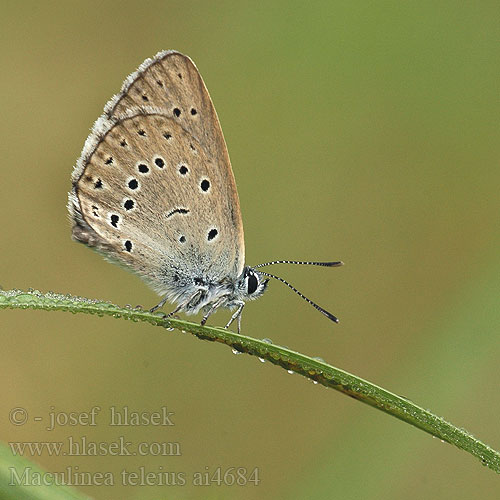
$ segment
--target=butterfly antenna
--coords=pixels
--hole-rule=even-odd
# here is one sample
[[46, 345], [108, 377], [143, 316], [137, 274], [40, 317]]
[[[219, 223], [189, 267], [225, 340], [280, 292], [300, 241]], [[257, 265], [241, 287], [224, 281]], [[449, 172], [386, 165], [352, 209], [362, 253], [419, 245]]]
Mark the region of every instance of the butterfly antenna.
[[[259, 273], [271, 278], [275, 279], [283, 283], [291, 289], [303, 299], [328, 318], [336, 323], [339, 322], [338, 318], [324, 309], [320, 306], [305, 296], [293, 286], [285, 280], [279, 277], [272, 274], [261, 271]], [[324, 265], [329, 263], [316, 263], [313, 265], [319, 265], [323, 264]], [[288, 263], [288, 261], [277, 261], [280, 262]]]
[[254, 268], [258, 268], [271, 265], [278, 264], [291, 264], [306, 265], [310, 265], [328, 267], [336, 267], [341, 266], [344, 264], [342, 261], [328, 262], [303, 261], [302, 261], [278, 260], [279, 261], [274, 261], [261, 264], [252, 267]]

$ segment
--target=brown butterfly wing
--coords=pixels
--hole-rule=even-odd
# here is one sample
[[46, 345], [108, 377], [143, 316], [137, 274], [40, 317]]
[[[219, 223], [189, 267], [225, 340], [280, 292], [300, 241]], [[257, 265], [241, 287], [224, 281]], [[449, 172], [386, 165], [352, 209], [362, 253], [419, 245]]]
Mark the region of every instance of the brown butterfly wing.
[[220, 181], [227, 189], [227, 194], [231, 207], [235, 240], [240, 251], [238, 261], [244, 264], [244, 235], [238, 194], [224, 137], [216, 111], [204, 82], [193, 61], [187, 56], [175, 51], [164, 51], [145, 61], [138, 70], [127, 78], [120, 93], [106, 105], [105, 112], [109, 117], [118, 117], [129, 110], [146, 106], [157, 109], [163, 114], [170, 116], [201, 144], [208, 156], [214, 160]]
[[70, 209], [74, 222], [73, 234], [76, 239], [103, 250], [105, 254], [126, 264], [148, 280], [160, 291], [165, 292], [165, 283], [177, 279], [187, 268], [194, 274], [213, 280], [240, 274], [244, 264], [243, 230], [237, 192], [223, 136], [216, 113], [201, 77], [190, 59], [178, 53], [168, 52], [146, 61], [125, 83], [121, 93], [109, 102], [89, 138], [73, 175], [74, 188], [70, 196]]

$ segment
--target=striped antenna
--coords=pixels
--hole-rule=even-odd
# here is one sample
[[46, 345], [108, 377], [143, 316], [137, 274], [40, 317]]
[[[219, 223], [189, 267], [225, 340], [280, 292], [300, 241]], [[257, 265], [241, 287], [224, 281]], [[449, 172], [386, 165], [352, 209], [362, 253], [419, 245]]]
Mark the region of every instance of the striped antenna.
[[326, 262], [302, 261], [278, 260], [280, 261], [274, 261], [261, 264], [253, 266], [254, 269], [266, 266], [277, 264], [291, 264], [306, 265], [310, 265], [328, 267], [336, 267], [344, 265], [342, 261]]
[[[279, 277], [272, 274], [261, 271], [259, 273], [269, 277], [277, 280], [283, 283], [291, 289], [303, 299], [323, 314], [329, 319], [337, 323], [339, 322], [338, 318], [324, 309], [314, 302], [305, 296], [300, 292], [293, 286], [285, 280]], [[309, 263], [307, 264], [318, 265], [337, 264], [339, 263]], [[274, 263], [291, 263], [288, 261], [278, 261]]]

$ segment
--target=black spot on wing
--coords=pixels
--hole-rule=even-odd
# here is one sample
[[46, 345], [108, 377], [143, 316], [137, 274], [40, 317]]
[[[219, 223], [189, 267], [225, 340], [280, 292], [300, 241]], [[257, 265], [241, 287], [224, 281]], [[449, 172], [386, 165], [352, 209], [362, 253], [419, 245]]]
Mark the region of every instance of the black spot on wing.
[[176, 214], [188, 214], [189, 212], [189, 210], [184, 208], [178, 208], [171, 210], [166, 217], [168, 218]]

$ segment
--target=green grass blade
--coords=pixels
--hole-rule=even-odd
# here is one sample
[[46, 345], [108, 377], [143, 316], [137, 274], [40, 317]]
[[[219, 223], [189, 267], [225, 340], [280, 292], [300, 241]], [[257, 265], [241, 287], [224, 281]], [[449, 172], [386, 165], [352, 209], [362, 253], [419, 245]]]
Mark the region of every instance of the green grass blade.
[[500, 474], [500, 454], [464, 430], [453, 425], [442, 418], [419, 406], [408, 399], [397, 395], [365, 380], [328, 364], [320, 360], [265, 341], [238, 334], [226, 329], [204, 326], [194, 323], [172, 318], [165, 318], [163, 313], [153, 313], [135, 308], [122, 308], [111, 303], [49, 292], [44, 294], [34, 290], [22, 291], [18, 290], [0, 291], [0, 309], [33, 309], [67, 311], [75, 313], [84, 313], [145, 322], [157, 326], [189, 332], [201, 339], [213, 341], [225, 344], [234, 350], [256, 356], [308, 378], [321, 385], [334, 389], [410, 424], [477, 457], [482, 464]]

